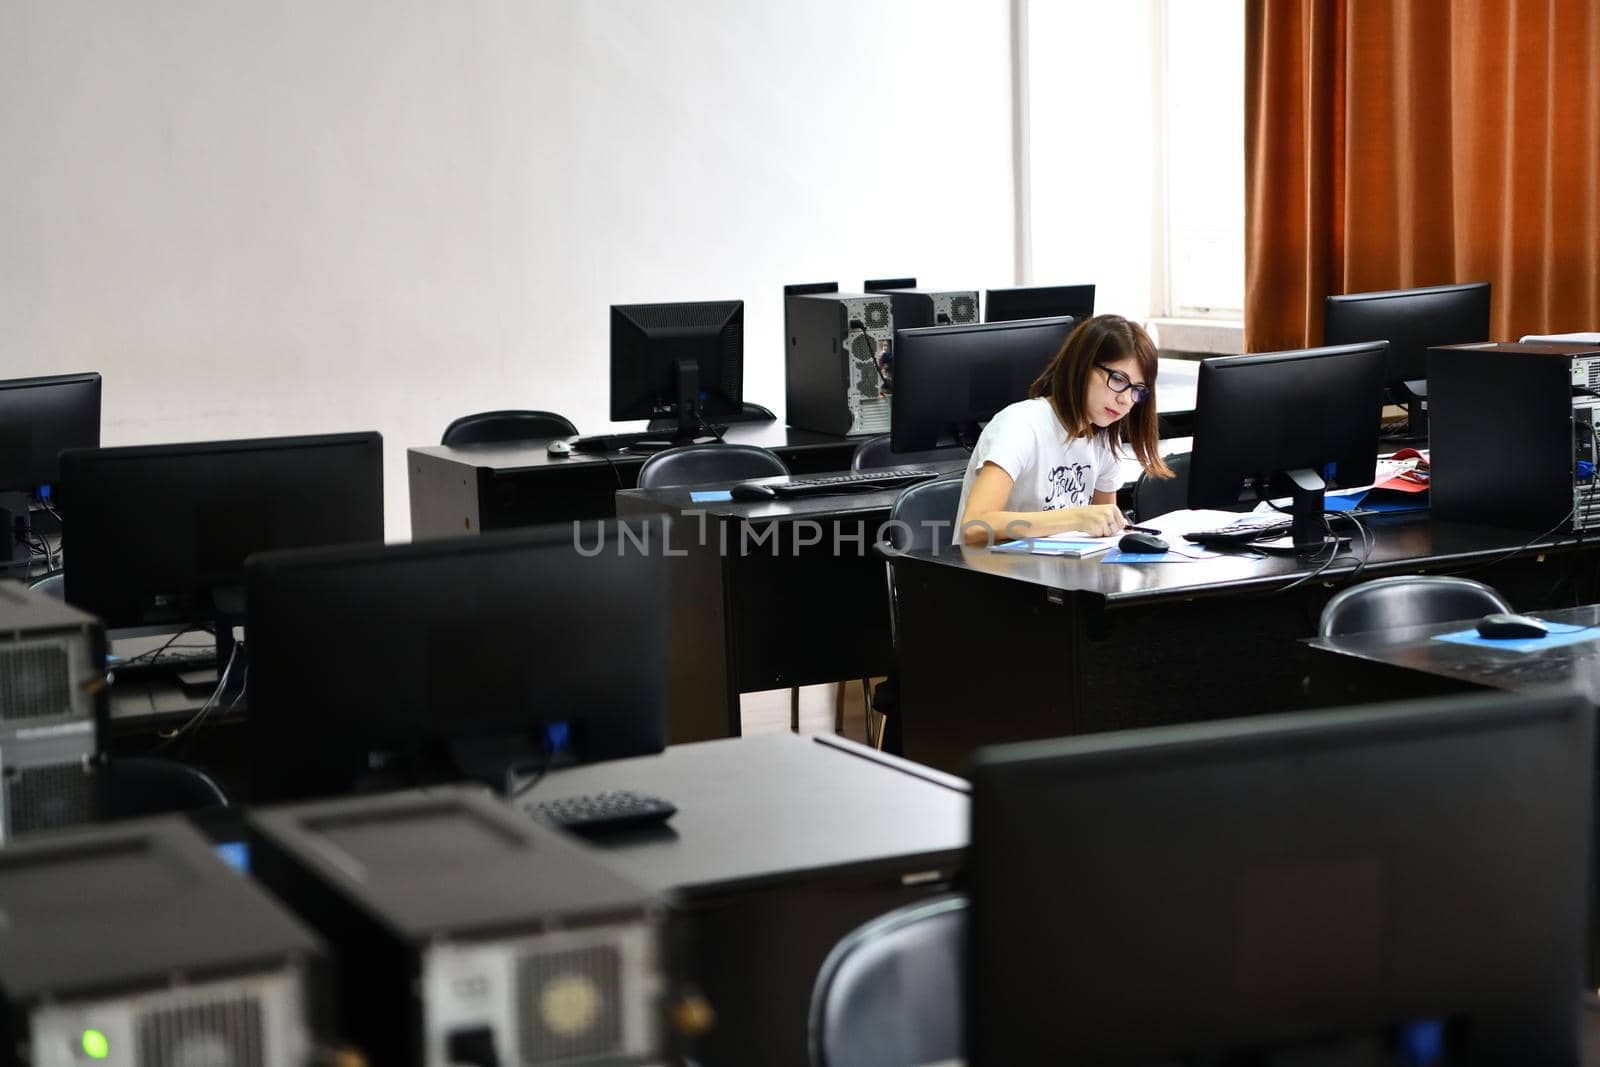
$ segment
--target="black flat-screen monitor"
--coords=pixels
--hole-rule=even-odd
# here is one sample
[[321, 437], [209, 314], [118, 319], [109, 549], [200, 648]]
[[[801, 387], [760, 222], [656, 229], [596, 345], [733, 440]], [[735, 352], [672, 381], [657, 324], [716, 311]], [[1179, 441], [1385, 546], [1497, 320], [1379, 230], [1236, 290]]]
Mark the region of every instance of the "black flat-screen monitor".
[[1373, 482], [1382, 405], [1386, 341], [1363, 344], [1212, 358], [1200, 362], [1187, 501], [1191, 508], [1234, 506], [1247, 483], [1253, 483], [1259, 498], [1292, 497], [1294, 547], [1300, 552], [1319, 551], [1325, 546], [1324, 489], [1351, 488]]
[[273, 553], [253, 557], [248, 566], [251, 738], [254, 801], [285, 800], [470, 777], [502, 783], [510, 768], [536, 769], [553, 746], [583, 761], [656, 753], [666, 741], [670, 611], [665, 519], [554, 525], [403, 544]]
[[61, 504], [66, 599], [116, 629], [215, 625], [220, 653], [231, 648], [231, 626], [244, 618], [244, 558], [255, 552], [276, 548], [383, 541], [382, 437], [376, 432], [223, 441], [66, 451], [62, 456]]
[[1028, 398], [1028, 389], [1061, 350], [1077, 321], [1068, 316], [1001, 323], [932, 327], [896, 331], [893, 345], [895, 386], [891, 410], [891, 448], [895, 453], [926, 451], [952, 441], [971, 447], [976, 442], [980, 427], [1005, 406]]
[[610, 416], [612, 420], [671, 419], [676, 428], [670, 443], [688, 443], [709, 432], [710, 419], [739, 415], [742, 405], [743, 341], [744, 306], [742, 300], [611, 306], [610, 334]]
[[[1249, 1064], [1576, 1064], [1585, 962], [1594, 785], [1594, 711], [1575, 696], [1507, 693], [1165, 727], [991, 748], [978, 754], [972, 776], [971, 903], [966, 985], [969, 1061], [974, 1067], [1053, 1062], [1150, 1065]], [[1396, 1046], [1442, 1044], [1439, 1056], [1408, 1058]]]
[[36, 497], [43, 489], [45, 497], [59, 479], [59, 453], [66, 449], [99, 446], [101, 413], [101, 376], [97, 373], [81, 373], [0, 381], [0, 493], [19, 492]]
[[992, 289], [985, 291], [984, 306], [985, 323], [1034, 318], [1066, 316], [1082, 321], [1094, 315], [1095, 284], [1060, 286]]
[[1491, 287], [1489, 281], [1462, 284], [1337, 295], [1326, 297], [1323, 345], [1339, 345], [1387, 339], [1389, 350], [1385, 381], [1391, 402], [1407, 405], [1411, 434], [1419, 436], [1425, 433], [1426, 355], [1430, 347], [1489, 341]]

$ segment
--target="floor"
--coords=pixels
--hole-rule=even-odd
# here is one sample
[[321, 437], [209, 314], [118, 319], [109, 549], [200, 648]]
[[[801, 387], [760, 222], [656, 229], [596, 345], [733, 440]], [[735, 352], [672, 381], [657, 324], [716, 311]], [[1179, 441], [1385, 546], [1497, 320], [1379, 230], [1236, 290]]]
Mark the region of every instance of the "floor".
[[[786, 731], [790, 729], [790, 689], [745, 693], [741, 697], [741, 726], [745, 736]], [[800, 687], [800, 733], [809, 734], [833, 731], [835, 723], [836, 684]], [[858, 741], [866, 741], [862, 685], [859, 679], [845, 683], [845, 711], [843, 736]]]

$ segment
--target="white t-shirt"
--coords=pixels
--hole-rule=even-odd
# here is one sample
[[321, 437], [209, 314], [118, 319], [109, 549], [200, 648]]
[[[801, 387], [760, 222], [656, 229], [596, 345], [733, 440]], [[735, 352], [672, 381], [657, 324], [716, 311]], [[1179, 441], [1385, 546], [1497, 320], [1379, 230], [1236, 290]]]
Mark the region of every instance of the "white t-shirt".
[[[1091, 438], [1069, 438], [1047, 398], [1039, 397], [1015, 403], [999, 411], [983, 431], [970, 458], [963, 483], [953, 543], [961, 544], [960, 517], [965, 514], [969, 495], [979, 470], [987, 461], [996, 464], [1014, 479], [1004, 510], [1015, 512], [1046, 511], [1091, 504], [1095, 491], [1114, 492], [1122, 485], [1120, 465], [1105, 434], [1096, 432]], [[1003, 531], [996, 531], [997, 540], [1004, 536]]]

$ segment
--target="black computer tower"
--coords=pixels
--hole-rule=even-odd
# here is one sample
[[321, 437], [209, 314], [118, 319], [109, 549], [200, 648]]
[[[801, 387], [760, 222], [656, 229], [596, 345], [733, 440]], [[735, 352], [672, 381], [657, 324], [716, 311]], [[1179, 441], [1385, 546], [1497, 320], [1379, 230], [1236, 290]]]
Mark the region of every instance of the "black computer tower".
[[885, 294], [817, 293], [786, 293], [785, 301], [787, 422], [790, 426], [843, 436], [880, 434], [889, 432], [892, 376], [889, 360], [895, 326], [891, 300]]
[[178, 816], [43, 833], [0, 850], [0, 1065], [7, 1067], [167, 1067], [207, 1064], [301, 1067], [312, 1062], [325, 994], [322, 950], [316, 937], [264, 891], [225, 863], [201, 834]]
[[10, 582], [0, 582], [0, 845], [19, 834], [92, 821], [103, 813], [103, 776], [97, 773], [96, 759], [107, 713], [104, 631], [97, 619], [43, 592]]
[[1600, 495], [1596, 491], [1597, 432], [1600, 428], [1600, 345], [1566, 343], [1484, 343], [1430, 348], [1427, 365], [1430, 423], [1430, 508], [1434, 518], [1544, 531], [1585, 530], [1600, 527]]
[[384, 1067], [443, 1067], [456, 1063], [542, 1065], [639, 1064], [662, 1059], [661, 1009], [665, 991], [664, 909], [658, 899], [600, 864], [582, 845], [503, 803], [479, 787], [462, 786], [333, 800], [260, 810], [248, 817], [253, 872], [326, 937], [336, 958], [342, 1036]]
[[869, 285], [868, 291], [890, 296], [894, 326], [899, 329], [978, 323], [978, 292], [974, 290], [940, 290], [910, 287], [902, 288], [876, 287]]

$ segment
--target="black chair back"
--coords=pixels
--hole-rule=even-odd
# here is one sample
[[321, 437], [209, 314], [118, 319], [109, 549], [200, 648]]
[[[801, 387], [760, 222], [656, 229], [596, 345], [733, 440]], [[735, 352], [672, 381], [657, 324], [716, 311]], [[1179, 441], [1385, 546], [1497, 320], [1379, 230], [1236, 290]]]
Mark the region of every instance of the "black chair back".
[[215, 780], [198, 768], [172, 759], [144, 756], [113, 756], [108, 758], [105, 768], [107, 810], [111, 818], [125, 818], [199, 810], [227, 806], [230, 800]]
[[1475, 580], [1450, 576], [1401, 575], [1369, 581], [1342, 591], [1326, 604], [1320, 618], [1319, 635], [1325, 637], [1458, 620], [1476, 619], [1486, 614], [1513, 611], [1508, 602], [1493, 588]]
[[813, 1067], [879, 1067], [886, 1064], [913, 1064], [957, 1060], [963, 1052], [963, 944], [967, 922], [967, 898], [953, 895], [906, 905], [866, 923], [842, 938], [826, 959], [814, 984], [809, 1016], [810, 1059]]
[[1131, 507], [1135, 521], [1142, 521], [1178, 510], [1187, 508], [1190, 462], [1190, 455], [1188, 453], [1163, 457], [1174, 476], [1166, 479], [1152, 477], [1147, 473], [1142, 473], [1133, 486]]
[[966, 450], [956, 446], [946, 448], [907, 453], [894, 453], [890, 447], [891, 437], [887, 434], [863, 439], [852, 454], [851, 469], [856, 470], [912, 466], [949, 459], [962, 458], [968, 454]]
[[900, 493], [891, 509], [890, 522], [885, 531], [885, 538], [891, 547], [899, 551], [913, 551], [931, 548], [937, 536], [945, 546], [951, 544], [955, 536], [956, 509], [959, 504], [964, 475], [957, 473], [908, 487]]
[[536, 410], [500, 410], [466, 415], [456, 419], [449, 424], [442, 435], [441, 444], [447, 446], [576, 436], [579, 432], [571, 421], [556, 413]]
[[636, 483], [641, 490], [734, 481], [789, 474], [789, 469], [782, 459], [772, 451], [757, 446], [741, 444], [714, 443], [689, 445], [668, 449], [650, 457], [639, 470]]

